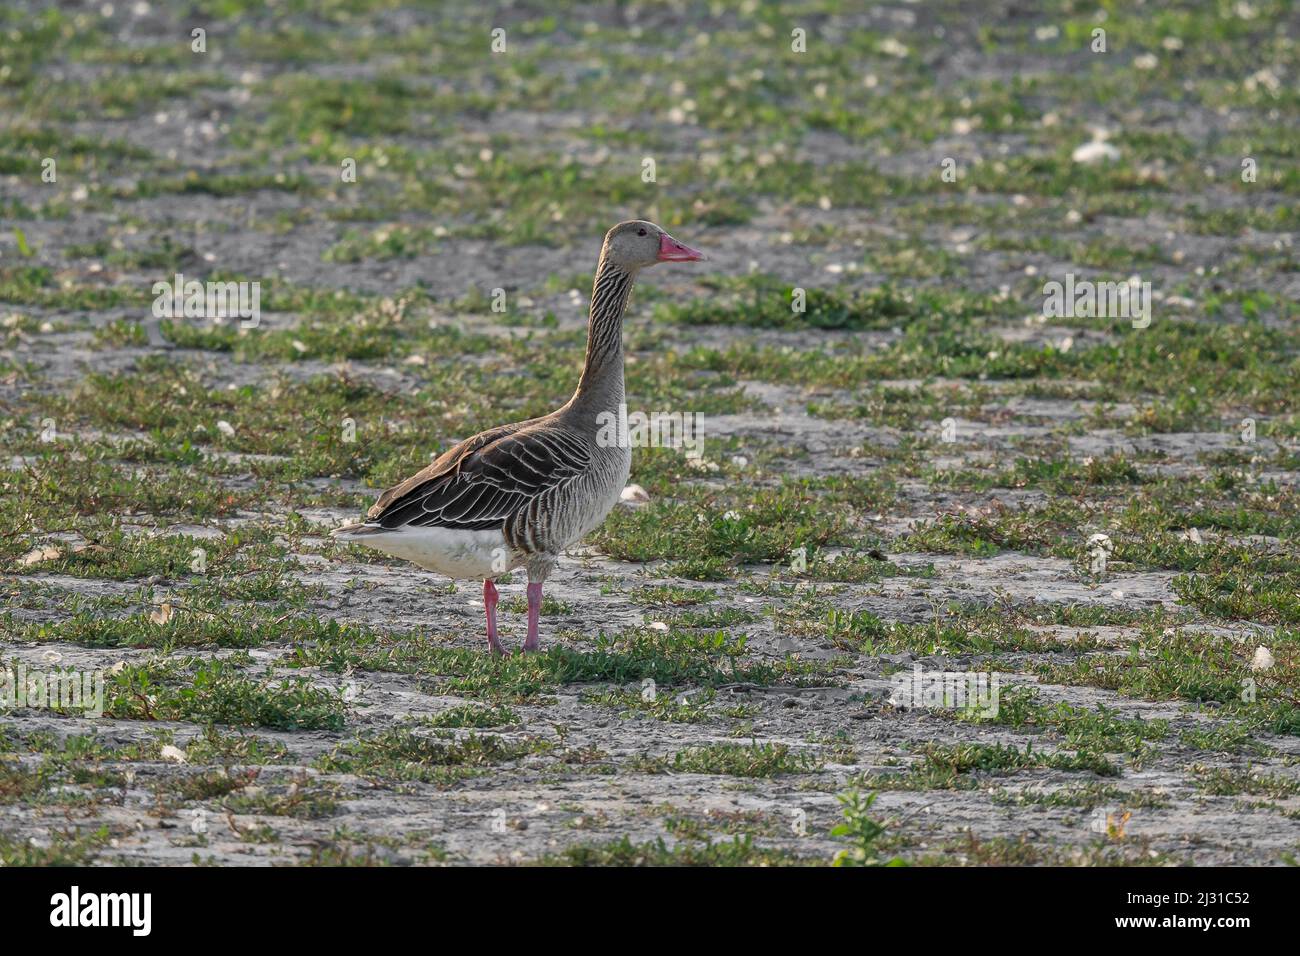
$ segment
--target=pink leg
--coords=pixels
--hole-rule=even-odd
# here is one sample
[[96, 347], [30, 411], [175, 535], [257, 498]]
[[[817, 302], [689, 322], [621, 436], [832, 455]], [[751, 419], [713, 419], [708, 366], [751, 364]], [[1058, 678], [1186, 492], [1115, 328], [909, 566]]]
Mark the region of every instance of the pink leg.
[[527, 637], [522, 649], [526, 652], [537, 651], [540, 645], [538, 632], [542, 595], [542, 582], [530, 583], [527, 587], [528, 608], [527, 631]]
[[497, 634], [496, 615], [498, 600], [498, 593], [493, 582], [485, 579], [483, 591], [487, 623], [487, 635], [490, 652], [500, 655], [504, 655], [505, 651], [499, 642]]

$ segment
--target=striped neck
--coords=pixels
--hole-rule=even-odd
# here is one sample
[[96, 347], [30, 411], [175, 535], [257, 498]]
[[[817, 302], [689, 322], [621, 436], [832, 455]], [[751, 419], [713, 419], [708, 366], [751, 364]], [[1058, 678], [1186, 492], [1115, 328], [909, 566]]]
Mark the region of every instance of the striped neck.
[[624, 368], [622, 338], [622, 321], [634, 281], [634, 274], [619, 268], [602, 256], [595, 278], [590, 310], [585, 363], [578, 386], [571, 403], [593, 406], [602, 410], [617, 407], [624, 399]]

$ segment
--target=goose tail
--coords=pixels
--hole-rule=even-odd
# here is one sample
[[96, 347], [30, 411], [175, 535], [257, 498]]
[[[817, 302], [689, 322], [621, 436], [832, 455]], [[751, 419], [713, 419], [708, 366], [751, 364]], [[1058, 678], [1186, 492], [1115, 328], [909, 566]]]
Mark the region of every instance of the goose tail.
[[331, 537], [344, 540], [354, 540], [384, 533], [388, 530], [375, 523], [350, 523], [341, 526], [331, 531]]

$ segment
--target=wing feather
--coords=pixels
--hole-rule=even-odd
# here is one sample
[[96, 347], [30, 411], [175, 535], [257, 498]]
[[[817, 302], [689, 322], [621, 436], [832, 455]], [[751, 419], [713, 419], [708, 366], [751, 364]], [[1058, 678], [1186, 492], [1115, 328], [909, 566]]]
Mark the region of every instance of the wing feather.
[[548, 422], [533, 422], [488, 431], [456, 446], [419, 474], [384, 493], [367, 515], [368, 521], [389, 529], [409, 525], [481, 530], [501, 528], [511, 518], [534, 503], [545, 492], [582, 473], [591, 463], [591, 450], [587, 441]]

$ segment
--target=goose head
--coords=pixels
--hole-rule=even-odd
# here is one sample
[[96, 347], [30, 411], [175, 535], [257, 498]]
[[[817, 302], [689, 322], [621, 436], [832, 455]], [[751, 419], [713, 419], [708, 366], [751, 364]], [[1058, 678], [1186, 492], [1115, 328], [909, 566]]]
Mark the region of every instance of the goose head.
[[676, 241], [661, 228], [653, 223], [641, 220], [630, 220], [618, 224], [606, 234], [602, 256], [613, 264], [626, 271], [633, 272], [654, 265], [659, 262], [678, 262], [699, 260], [705, 258], [702, 253]]

